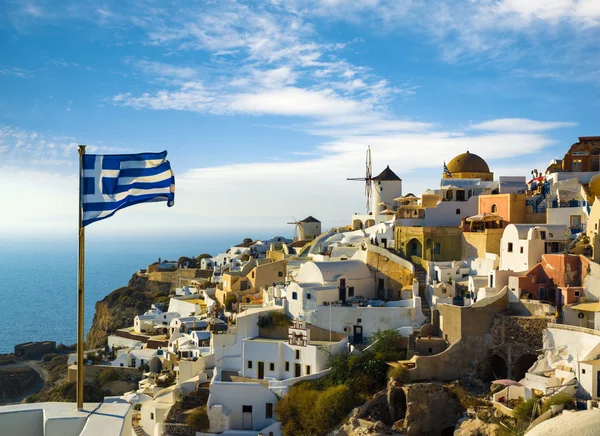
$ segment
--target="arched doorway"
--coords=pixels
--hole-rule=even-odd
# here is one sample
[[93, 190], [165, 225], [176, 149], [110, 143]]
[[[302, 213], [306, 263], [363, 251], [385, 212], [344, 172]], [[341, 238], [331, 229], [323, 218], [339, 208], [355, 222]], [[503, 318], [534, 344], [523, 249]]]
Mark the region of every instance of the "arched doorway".
[[369, 219], [367, 220], [366, 220], [365, 224], [365, 228], [367, 228], [371, 227], [375, 225], [375, 221], [373, 219]]
[[162, 368], [162, 363], [159, 357], [155, 356], [148, 362], [150, 372], [157, 373], [157, 374], [161, 372]]
[[407, 251], [407, 256], [411, 256], [422, 257], [422, 245], [420, 241], [416, 239], [410, 239], [412, 240], [408, 241], [407, 246], [406, 253]]
[[537, 360], [537, 356], [532, 354], [524, 354], [516, 360], [513, 366], [513, 380], [519, 381], [524, 378], [528, 370]]
[[504, 359], [495, 354], [490, 357], [491, 380], [495, 380], [504, 379], [508, 376], [508, 370], [507, 365]]
[[353, 230], [358, 230], [363, 229], [363, 224], [361, 220], [360, 219], [357, 219], [353, 220]]

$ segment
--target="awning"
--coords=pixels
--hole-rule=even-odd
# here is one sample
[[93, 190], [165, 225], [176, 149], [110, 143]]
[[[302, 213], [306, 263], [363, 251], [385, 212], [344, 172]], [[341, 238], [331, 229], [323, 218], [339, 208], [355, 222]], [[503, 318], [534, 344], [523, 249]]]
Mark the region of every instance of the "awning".
[[523, 386], [522, 384], [516, 381], [508, 379], [499, 379], [501, 380], [496, 380], [491, 383], [494, 384], [495, 384], [507, 386]]
[[589, 302], [587, 303], [580, 303], [575, 305], [569, 306], [572, 309], [580, 311], [593, 312], [600, 312], [600, 302]]
[[485, 214], [481, 214], [469, 217], [466, 220], [469, 222], [484, 222], [504, 220], [502, 219], [504, 218], [496, 214], [489, 214], [483, 213]]

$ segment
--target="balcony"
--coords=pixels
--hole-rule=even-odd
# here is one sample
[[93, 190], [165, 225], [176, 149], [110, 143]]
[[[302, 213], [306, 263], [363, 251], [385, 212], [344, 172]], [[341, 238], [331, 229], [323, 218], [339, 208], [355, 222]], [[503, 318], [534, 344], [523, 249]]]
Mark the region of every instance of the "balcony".
[[569, 208], [582, 207], [586, 206], [587, 202], [586, 201], [576, 200], [562, 201], [554, 200], [549, 203], [551, 209], [552, 208]]

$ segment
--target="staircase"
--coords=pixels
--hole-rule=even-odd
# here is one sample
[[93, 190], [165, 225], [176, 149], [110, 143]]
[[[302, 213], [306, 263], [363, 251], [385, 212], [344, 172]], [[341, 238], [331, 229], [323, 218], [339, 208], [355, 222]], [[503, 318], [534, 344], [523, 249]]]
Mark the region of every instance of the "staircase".
[[425, 323], [431, 323], [431, 310], [428, 302], [425, 295], [426, 281], [427, 272], [422, 266], [417, 264], [413, 264], [415, 270], [414, 274], [419, 284], [419, 296], [421, 299], [422, 311], [426, 319]]
[[147, 436], [143, 429], [138, 425], [133, 425], [133, 429], [136, 436]]

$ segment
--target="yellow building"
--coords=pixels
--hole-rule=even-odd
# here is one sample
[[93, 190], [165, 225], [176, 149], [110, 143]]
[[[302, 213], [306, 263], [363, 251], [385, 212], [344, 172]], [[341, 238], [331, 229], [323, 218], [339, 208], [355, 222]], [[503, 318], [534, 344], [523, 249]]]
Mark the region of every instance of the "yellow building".
[[241, 272], [227, 272], [223, 274], [223, 288], [216, 291], [216, 298], [223, 305], [228, 294], [233, 294], [237, 297], [258, 293], [262, 287], [266, 287], [285, 281], [287, 264], [286, 260], [274, 261], [267, 260], [263, 263], [259, 263], [257, 260], [252, 258], [244, 267]]
[[461, 245], [462, 229], [458, 227], [439, 226], [433, 227], [413, 227], [397, 226], [394, 230], [395, 248], [402, 256], [414, 262], [419, 263], [421, 259], [427, 261], [447, 261], [456, 260], [461, 258]]
[[[592, 258], [594, 262], [600, 262], [600, 201], [594, 201], [594, 202], [591, 208], [590, 215], [587, 222], [587, 228], [586, 232], [589, 242], [592, 247]], [[596, 175], [589, 181], [589, 190], [591, 195], [597, 198], [600, 197], [600, 175]]]
[[465, 179], [480, 179], [483, 181], [493, 181], [493, 175], [484, 159], [475, 154], [471, 153], [467, 150], [466, 152], [455, 157], [447, 163], [447, 168], [451, 174], [449, 176], [445, 171], [442, 178]]

